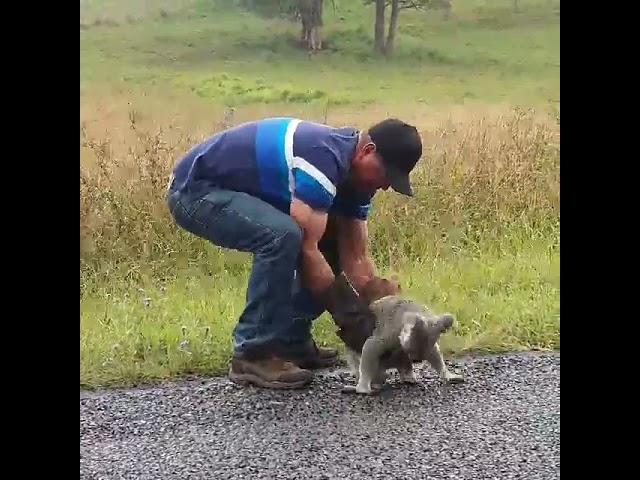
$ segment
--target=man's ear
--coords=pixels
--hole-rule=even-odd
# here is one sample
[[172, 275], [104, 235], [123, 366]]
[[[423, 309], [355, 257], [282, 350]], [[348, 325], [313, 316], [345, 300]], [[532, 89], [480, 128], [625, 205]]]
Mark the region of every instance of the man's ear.
[[362, 148], [363, 155], [364, 154], [370, 154], [375, 152], [377, 148], [374, 142], [367, 142]]

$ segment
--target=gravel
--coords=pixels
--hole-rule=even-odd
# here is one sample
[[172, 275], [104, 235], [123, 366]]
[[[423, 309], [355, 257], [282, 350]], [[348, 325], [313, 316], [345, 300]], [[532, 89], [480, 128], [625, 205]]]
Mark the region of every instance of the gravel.
[[80, 478], [85, 479], [384, 479], [560, 479], [559, 353], [534, 353], [457, 359], [447, 362], [454, 371], [465, 372], [466, 383], [442, 387], [430, 367], [418, 366], [419, 386], [400, 385], [393, 374], [389, 387], [373, 398], [340, 392], [344, 383], [354, 381], [343, 369], [318, 373], [312, 385], [306, 390], [276, 391], [239, 387], [222, 378], [172, 383], [149, 388], [80, 393]]

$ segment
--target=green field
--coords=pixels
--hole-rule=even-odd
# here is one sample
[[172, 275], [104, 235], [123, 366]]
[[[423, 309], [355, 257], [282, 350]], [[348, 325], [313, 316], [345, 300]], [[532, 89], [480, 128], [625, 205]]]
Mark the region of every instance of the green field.
[[[454, 2], [452, 16], [446, 21], [439, 10], [401, 11], [395, 57], [380, 60], [372, 51], [373, 9], [356, 0], [337, 0], [335, 13], [326, 1], [323, 33], [327, 50], [311, 55], [297, 47], [298, 25], [284, 18], [271, 18], [240, 9], [232, 0], [204, 1], [173, 0], [137, 2], [96, 0], [81, 2], [80, 55], [81, 182], [80, 187], [81, 385], [87, 387], [132, 383], [191, 373], [223, 374], [231, 351], [231, 331], [242, 308], [250, 258], [243, 254], [222, 251], [175, 229], [164, 207], [163, 190], [171, 165], [187, 148], [227, 122], [233, 123], [268, 115], [295, 115], [314, 120], [365, 127], [391, 114], [416, 124], [425, 138], [424, 161], [414, 176], [417, 194], [410, 202], [387, 191], [377, 196], [371, 221], [371, 249], [382, 273], [398, 272], [407, 294], [457, 315], [457, 326], [441, 341], [448, 353], [559, 347], [559, 2], [521, 0], [518, 14], [509, 0], [463, 0]], [[320, 342], [340, 346], [325, 315], [314, 328]]]
[[239, 104], [260, 101], [276, 102], [286, 97], [285, 90], [311, 101], [317, 95], [337, 103], [379, 103], [418, 102], [426, 105], [469, 101], [550, 104], [559, 103], [559, 11], [545, 4], [523, 4], [524, 13], [513, 14], [509, 0], [495, 0], [488, 2], [456, 2], [454, 19], [445, 22], [438, 11], [420, 12], [402, 11], [397, 48], [393, 62], [379, 62], [372, 52], [373, 9], [362, 7], [358, 0], [341, 1], [336, 14], [327, 7], [325, 33], [330, 50], [312, 58], [293, 44], [299, 27], [285, 20], [265, 19], [250, 13], [213, 6], [216, 2], [198, 2], [192, 8], [163, 17], [131, 23], [120, 20], [119, 26], [101, 25], [81, 29], [81, 90], [95, 83], [120, 84], [135, 87], [154, 83], [193, 92], [207, 99]]

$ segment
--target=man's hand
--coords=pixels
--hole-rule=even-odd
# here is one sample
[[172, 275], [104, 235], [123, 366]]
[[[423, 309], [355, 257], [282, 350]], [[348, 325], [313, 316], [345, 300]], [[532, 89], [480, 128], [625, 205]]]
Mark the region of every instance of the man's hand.
[[371, 279], [375, 277], [375, 267], [368, 253], [368, 230], [366, 220], [355, 219], [338, 216], [336, 219], [337, 225], [338, 247], [341, 267], [359, 292]]
[[375, 327], [375, 316], [359, 296], [343, 272], [342, 272], [330, 286], [324, 291], [319, 293], [318, 298], [330, 313], [338, 329], [337, 334], [350, 349], [360, 352], [367, 338], [371, 336]]
[[318, 243], [322, 237], [326, 228], [328, 214], [324, 212], [313, 210], [310, 206], [298, 199], [294, 198], [291, 204], [290, 209], [291, 216], [303, 230], [303, 238], [301, 251], [302, 261], [302, 276], [303, 284], [315, 294], [325, 291], [334, 281], [334, 275], [331, 268], [318, 248]]
[[401, 287], [397, 277], [393, 275], [390, 280], [385, 278], [378, 277], [374, 277], [361, 288], [357, 291], [364, 301], [368, 304], [386, 296], [393, 295], [397, 295], [401, 293]]

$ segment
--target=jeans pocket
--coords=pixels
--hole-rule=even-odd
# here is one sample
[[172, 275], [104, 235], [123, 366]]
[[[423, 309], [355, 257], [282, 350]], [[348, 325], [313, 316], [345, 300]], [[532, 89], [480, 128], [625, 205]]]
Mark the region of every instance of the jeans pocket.
[[[171, 213], [177, 224], [185, 230], [218, 246], [229, 247], [231, 243], [225, 234], [229, 213], [225, 208], [230, 204], [233, 197], [233, 192], [218, 190], [196, 197], [179, 194], [169, 200]], [[215, 228], [218, 224], [223, 228]]]

